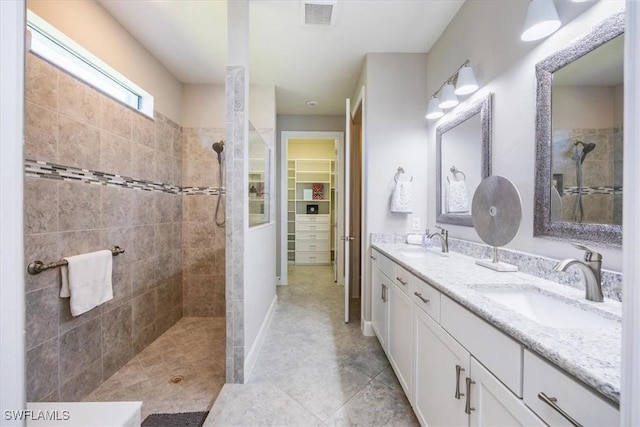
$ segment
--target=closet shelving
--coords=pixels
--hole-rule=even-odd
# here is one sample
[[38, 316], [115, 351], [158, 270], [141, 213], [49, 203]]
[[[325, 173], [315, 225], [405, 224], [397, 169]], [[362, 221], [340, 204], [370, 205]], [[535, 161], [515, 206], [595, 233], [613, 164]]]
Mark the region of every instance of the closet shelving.
[[330, 264], [333, 258], [334, 245], [332, 233], [335, 215], [335, 209], [333, 201], [335, 185], [335, 161], [328, 159], [289, 159], [287, 163], [287, 188], [288, 192], [287, 227], [288, 261], [293, 262], [297, 265], [311, 265]]

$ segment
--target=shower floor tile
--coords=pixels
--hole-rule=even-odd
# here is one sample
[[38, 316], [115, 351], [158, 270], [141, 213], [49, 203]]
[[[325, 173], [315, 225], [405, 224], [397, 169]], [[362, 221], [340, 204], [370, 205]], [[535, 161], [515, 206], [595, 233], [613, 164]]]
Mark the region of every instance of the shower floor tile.
[[344, 288], [333, 282], [332, 267], [289, 267], [289, 285], [278, 287], [278, 306], [248, 384], [228, 384], [223, 387], [205, 423], [204, 427], [223, 426], [360, 426], [382, 425], [405, 426], [419, 426], [418, 422], [376, 337], [362, 336], [359, 320], [344, 324]]
[[[219, 393], [224, 383], [225, 355], [225, 318], [185, 317], [180, 320], [83, 400], [85, 401], [142, 401], [142, 421], [151, 413], [169, 413], [207, 411]], [[173, 377], [181, 377], [181, 381], [172, 384], [169, 380]]]

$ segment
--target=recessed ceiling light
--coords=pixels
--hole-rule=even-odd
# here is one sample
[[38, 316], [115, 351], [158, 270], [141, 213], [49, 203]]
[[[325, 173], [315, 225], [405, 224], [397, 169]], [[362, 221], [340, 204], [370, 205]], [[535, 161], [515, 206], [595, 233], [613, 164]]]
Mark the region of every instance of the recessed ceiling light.
[[318, 101], [314, 100], [309, 100], [305, 102], [306, 106], [310, 108], [314, 108], [318, 106]]

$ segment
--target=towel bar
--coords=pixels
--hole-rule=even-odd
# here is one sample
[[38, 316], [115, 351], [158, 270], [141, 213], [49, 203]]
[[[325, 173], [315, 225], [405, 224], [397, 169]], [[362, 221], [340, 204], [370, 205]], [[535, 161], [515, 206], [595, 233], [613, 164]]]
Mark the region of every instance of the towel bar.
[[[68, 264], [68, 263], [65, 259], [45, 264], [41, 261], [37, 260], [30, 263], [27, 268], [28, 273], [32, 275], [36, 275], [44, 271], [52, 268], [56, 268]], [[114, 246], [111, 250], [114, 257], [126, 251], [118, 246]]]

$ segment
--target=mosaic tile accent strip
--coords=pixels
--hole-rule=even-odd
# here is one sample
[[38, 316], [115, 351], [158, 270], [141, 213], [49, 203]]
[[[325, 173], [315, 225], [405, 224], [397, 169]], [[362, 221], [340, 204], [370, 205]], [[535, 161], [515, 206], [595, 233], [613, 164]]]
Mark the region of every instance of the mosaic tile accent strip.
[[[498, 255], [501, 261], [518, 266], [519, 271], [544, 279], [552, 281], [575, 288], [583, 289], [582, 278], [578, 271], [558, 272], [553, 269], [558, 260], [509, 249], [499, 248]], [[492, 247], [484, 244], [449, 237], [449, 250], [478, 259], [492, 258]], [[622, 273], [602, 269], [602, 284], [604, 297], [618, 301], [622, 301]], [[405, 243], [408, 235], [413, 233], [371, 233], [371, 243]]]
[[[622, 194], [622, 186], [609, 186], [587, 187], [583, 186], [581, 192], [583, 195], [598, 194]], [[568, 186], [563, 189], [564, 194], [575, 195], [579, 193], [579, 188], [576, 186]]]
[[60, 165], [27, 159], [25, 162], [25, 175], [30, 176], [56, 180], [81, 182], [90, 184], [114, 186], [136, 189], [147, 191], [159, 191], [172, 194], [193, 195], [212, 195], [225, 194], [225, 188], [220, 189], [216, 187], [181, 187], [169, 184], [159, 183], [123, 176], [73, 167]]

